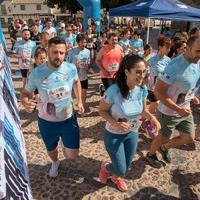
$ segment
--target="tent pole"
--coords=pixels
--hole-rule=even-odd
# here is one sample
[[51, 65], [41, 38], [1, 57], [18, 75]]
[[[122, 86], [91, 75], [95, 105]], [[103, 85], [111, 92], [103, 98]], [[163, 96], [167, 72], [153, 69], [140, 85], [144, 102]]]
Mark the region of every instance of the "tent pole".
[[150, 30], [150, 18], [148, 18], [148, 24], [147, 31], [146, 44], [150, 43], [149, 42], [149, 38]]

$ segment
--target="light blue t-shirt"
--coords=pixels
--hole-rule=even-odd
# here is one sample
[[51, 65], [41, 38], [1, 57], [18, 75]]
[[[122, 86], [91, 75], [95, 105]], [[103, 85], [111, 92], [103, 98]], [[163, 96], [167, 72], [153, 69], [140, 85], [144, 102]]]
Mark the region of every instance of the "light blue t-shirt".
[[143, 40], [139, 38], [140, 39], [136, 39], [138, 40], [132, 38], [131, 40], [130, 38], [130, 46], [131, 50], [135, 50], [139, 49], [143, 50]]
[[36, 46], [36, 45], [35, 41], [29, 40], [27, 41], [23, 40], [19, 40], [21, 41], [17, 41], [14, 45], [13, 49], [13, 53], [15, 53], [21, 56], [23, 55], [27, 57], [27, 59], [26, 60], [22, 60], [20, 57], [19, 61], [19, 65], [20, 69], [29, 69], [29, 68], [31, 57], [32, 48]]
[[123, 49], [125, 55], [127, 55], [129, 53], [130, 47], [130, 43], [129, 39], [125, 40], [122, 38], [121, 40], [120, 38], [119, 44]]
[[80, 81], [83, 81], [88, 79], [86, 68], [87, 68], [89, 63], [90, 63], [90, 52], [89, 50], [85, 48], [82, 50], [78, 49], [80, 48], [75, 48], [68, 52], [68, 56], [67, 61], [76, 65], [77, 66], [78, 74]]
[[149, 85], [149, 89], [150, 91], [154, 91], [155, 86], [156, 82], [156, 81], [159, 76], [164, 70], [167, 65], [171, 62], [171, 59], [169, 57], [165, 56], [161, 59], [158, 55], [157, 53], [154, 57], [150, 58], [148, 62], [149, 66], [150, 80]]
[[[159, 78], [164, 82], [170, 85], [167, 92], [168, 95], [171, 100], [182, 107], [189, 108], [190, 106], [190, 102], [191, 100], [194, 96], [196, 85], [200, 75], [200, 61], [196, 64], [187, 62], [183, 55], [181, 55], [176, 58], [172, 60], [170, 64], [167, 66], [162, 74]], [[177, 113], [160, 102], [158, 106], [158, 110], [163, 113], [170, 116], [177, 115]]]
[[[147, 88], [144, 84], [141, 88], [141, 86], [136, 86], [132, 92], [131, 91], [130, 95], [128, 99], [123, 98], [119, 88], [116, 84], [112, 84], [106, 91], [103, 98], [108, 104], [112, 104], [110, 111], [109, 111], [113, 118], [115, 118], [117, 122], [118, 121], [122, 120], [127, 122], [131, 124], [131, 121], [137, 119], [142, 112], [143, 110], [143, 101], [146, 99], [147, 95]], [[119, 131], [116, 127], [107, 122], [106, 125], [106, 130], [113, 133], [118, 134], [125, 134], [129, 132], [130, 131], [123, 132]]]
[[68, 45], [71, 45], [72, 47], [76, 45], [76, 35], [74, 34], [70, 34], [68, 37], [65, 33], [62, 37], [65, 41], [68, 48]]
[[74, 83], [78, 78], [77, 70], [74, 64], [66, 62], [63, 62], [57, 70], [53, 70], [48, 67], [46, 63], [42, 64], [42, 65], [35, 68], [31, 71], [27, 85], [24, 87], [29, 91], [33, 93], [37, 87], [39, 93], [39, 98], [38, 105], [39, 117], [48, 121], [63, 121], [71, 116], [73, 111], [72, 104], [72, 88]]

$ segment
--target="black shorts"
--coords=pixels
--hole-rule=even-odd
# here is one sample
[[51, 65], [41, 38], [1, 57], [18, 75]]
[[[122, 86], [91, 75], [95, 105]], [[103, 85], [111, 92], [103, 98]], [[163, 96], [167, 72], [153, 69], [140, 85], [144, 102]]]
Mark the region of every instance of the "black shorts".
[[154, 102], [158, 101], [156, 97], [157, 96], [155, 96], [153, 91], [148, 90], [148, 94], [147, 98], [150, 102]]
[[20, 69], [22, 77], [25, 78], [26, 78], [28, 73], [28, 69]]
[[88, 78], [87, 80], [81, 81], [80, 80], [81, 84], [81, 88], [84, 89], [88, 89]]

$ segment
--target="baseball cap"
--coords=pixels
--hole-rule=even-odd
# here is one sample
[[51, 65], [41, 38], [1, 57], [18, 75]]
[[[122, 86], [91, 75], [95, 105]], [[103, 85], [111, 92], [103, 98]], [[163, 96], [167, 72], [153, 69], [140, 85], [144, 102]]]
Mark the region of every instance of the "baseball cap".
[[65, 29], [65, 24], [63, 23], [61, 23], [61, 27], [64, 27]]
[[18, 23], [16, 23], [15, 26], [15, 28], [20, 28], [20, 24]]

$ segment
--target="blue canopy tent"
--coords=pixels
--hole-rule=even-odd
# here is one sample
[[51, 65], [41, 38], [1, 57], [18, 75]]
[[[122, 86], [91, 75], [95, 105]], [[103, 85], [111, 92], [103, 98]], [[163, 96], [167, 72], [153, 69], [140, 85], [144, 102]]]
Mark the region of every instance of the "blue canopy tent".
[[200, 9], [195, 8], [187, 5], [177, 0], [140, 0], [130, 4], [114, 8], [109, 10], [109, 15], [112, 16], [133, 17], [140, 17], [147, 18], [149, 19], [147, 35], [147, 39], [147, 43], [149, 39], [149, 32], [150, 18], [165, 20], [169, 20], [194, 21], [200, 21]]

